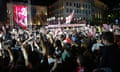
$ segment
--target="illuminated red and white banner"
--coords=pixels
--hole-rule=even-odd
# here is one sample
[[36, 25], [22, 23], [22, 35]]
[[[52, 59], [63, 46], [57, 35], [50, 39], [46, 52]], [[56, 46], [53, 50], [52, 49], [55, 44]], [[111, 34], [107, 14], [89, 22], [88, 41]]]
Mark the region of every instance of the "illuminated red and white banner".
[[87, 25], [85, 24], [67, 24], [69, 25], [64, 24], [60, 25], [62, 24], [58, 25], [48, 25], [47, 28], [53, 28], [66, 27], [82, 27], [80, 26], [84, 27]]
[[18, 25], [24, 29], [27, 28], [27, 6], [21, 5], [14, 5], [14, 20]]

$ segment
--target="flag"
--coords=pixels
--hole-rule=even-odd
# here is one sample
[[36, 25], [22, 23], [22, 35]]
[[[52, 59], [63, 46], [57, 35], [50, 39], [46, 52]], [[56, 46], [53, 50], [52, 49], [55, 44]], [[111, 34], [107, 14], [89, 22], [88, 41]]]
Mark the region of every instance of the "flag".
[[72, 19], [74, 14], [74, 9], [71, 14], [67, 17], [66, 18], [66, 24], [70, 23]]
[[27, 6], [19, 5], [14, 5], [14, 20], [18, 25], [24, 29], [28, 28], [27, 27]]

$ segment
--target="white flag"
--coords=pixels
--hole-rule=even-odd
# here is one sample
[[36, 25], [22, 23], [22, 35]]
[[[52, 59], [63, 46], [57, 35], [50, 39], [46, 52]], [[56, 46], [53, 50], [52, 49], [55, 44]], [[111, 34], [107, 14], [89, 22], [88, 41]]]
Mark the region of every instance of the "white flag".
[[72, 19], [74, 14], [74, 9], [71, 14], [67, 17], [66, 18], [66, 24], [69, 24], [70, 23]]

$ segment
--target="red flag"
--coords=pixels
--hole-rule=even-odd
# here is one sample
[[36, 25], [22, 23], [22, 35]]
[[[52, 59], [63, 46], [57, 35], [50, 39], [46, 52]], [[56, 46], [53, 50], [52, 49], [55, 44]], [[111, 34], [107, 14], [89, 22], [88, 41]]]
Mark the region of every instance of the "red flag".
[[14, 19], [17, 24], [24, 29], [28, 28], [27, 27], [27, 6], [19, 5], [14, 5]]
[[74, 14], [74, 9], [71, 14], [67, 17], [66, 18], [66, 24], [70, 23], [72, 19]]

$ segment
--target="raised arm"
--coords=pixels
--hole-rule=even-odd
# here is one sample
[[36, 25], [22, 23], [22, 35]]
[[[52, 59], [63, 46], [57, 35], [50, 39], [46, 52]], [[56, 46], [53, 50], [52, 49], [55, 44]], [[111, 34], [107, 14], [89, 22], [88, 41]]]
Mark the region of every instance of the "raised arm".
[[41, 33], [40, 36], [40, 42], [42, 49], [42, 54], [45, 55], [47, 54], [47, 48], [45, 44], [45, 40], [43, 35]]
[[14, 62], [13, 61], [13, 55], [10, 49], [8, 48], [7, 47], [8, 54], [9, 52], [10, 59], [10, 63]]
[[40, 50], [40, 48], [36, 42], [35, 40], [34, 43], [34, 44], [37, 48], [37, 50]]
[[28, 58], [28, 54], [26, 50], [25, 45], [28, 41], [29, 42], [30, 39], [31, 41], [32, 37], [29, 37], [29, 39], [23, 42], [21, 46], [21, 50], [23, 54], [25, 61], [25, 65], [28, 66], [29, 64]]

